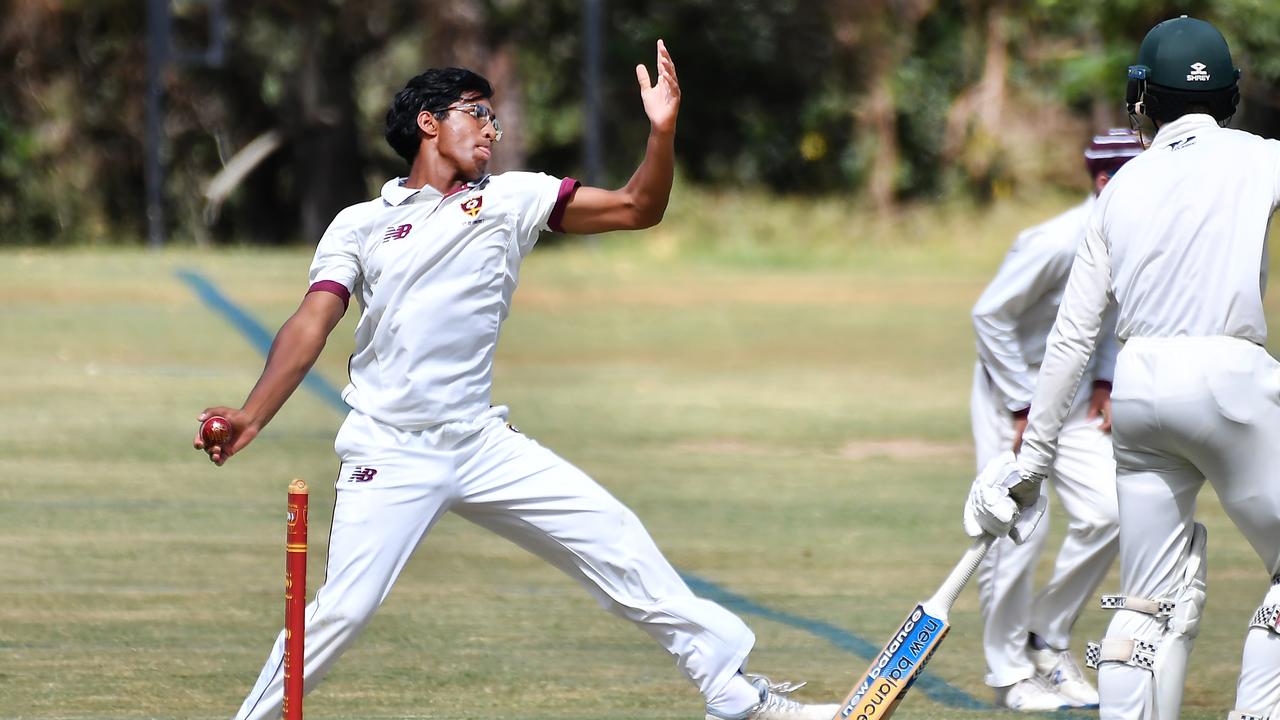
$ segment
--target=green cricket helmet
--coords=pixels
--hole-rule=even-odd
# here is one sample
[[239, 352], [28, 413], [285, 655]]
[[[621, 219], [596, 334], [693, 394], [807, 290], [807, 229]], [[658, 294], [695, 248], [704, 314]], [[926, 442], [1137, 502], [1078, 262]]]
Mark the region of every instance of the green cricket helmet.
[[1130, 113], [1145, 115], [1157, 121], [1167, 122], [1190, 112], [1194, 105], [1196, 110], [1205, 109], [1221, 122], [1231, 118], [1239, 101], [1238, 82], [1241, 73], [1233, 64], [1228, 45], [1221, 33], [1209, 22], [1184, 16], [1159, 23], [1147, 34], [1139, 48], [1138, 63], [1129, 67], [1126, 105]]

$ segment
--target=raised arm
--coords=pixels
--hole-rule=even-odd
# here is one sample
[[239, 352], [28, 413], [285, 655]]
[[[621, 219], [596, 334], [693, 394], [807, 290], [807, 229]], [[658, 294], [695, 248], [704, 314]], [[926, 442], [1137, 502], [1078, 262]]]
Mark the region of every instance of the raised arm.
[[680, 100], [680, 92], [674, 64], [662, 40], [657, 41], [657, 82], [653, 84], [646, 66], [637, 64], [636, 74], [645, 111], [652, 124], [644, 158], [626, 185], [616, 191], [584, 186], [577, 189], [566, 205], [561, 227], [565, 232], [584, 234], [651, 227], [661, 221], [667, 205], [672, 185], [674, 169], [674, 135]]
[[276, 334], [262, 373], [241, 409], [218, 406], [207, 408], [198, 417], [199, 423], [215, 414], [230, 420], [234, 432], [229, 447], [205, 447], [198, 432], [193, 442], [194, 448], [204, 450], [215, 464], [221, 466], [226, 460], [249, 444], [270, 421], [302, 381], [319, 356], [329, 335], [341, 319], [346, 309], [345, 299], [329, 292], [309, 292], [299, 307]]

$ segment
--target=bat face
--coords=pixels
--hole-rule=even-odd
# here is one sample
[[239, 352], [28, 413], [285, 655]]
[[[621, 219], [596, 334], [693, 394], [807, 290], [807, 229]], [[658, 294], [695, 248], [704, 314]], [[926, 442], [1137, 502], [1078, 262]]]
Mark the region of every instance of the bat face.
[[891, 715], [936, 649], [941, 643], [950, 627], [945, 618], [929, 614], [922, 605], [918, 605], [908, 616], [898, 631], [886, 645], [848, 697], [833, 720], [881, 720]]

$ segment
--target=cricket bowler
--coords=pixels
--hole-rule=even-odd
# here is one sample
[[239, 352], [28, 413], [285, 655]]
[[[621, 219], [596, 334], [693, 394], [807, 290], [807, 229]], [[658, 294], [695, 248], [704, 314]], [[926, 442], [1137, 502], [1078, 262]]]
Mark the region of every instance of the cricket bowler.
[[[493, 144], [502, 137], [489, 82], [465, 68], [431, 69], [415, 77], [395, 97], [387, 114], [386, 139], [408, 165], [408, 176], [387, 181], [378, 197], [340, 211], [320, 241], [311, 266], [309, 291], [275, 339], [262, 374], [242, 408], [210, 407], [199, 416], [222, 415], [234, 426], [230, 446], [199, 447], [218, 465], [243, 450], [295, 391], [354, 297], [361, 311], [343, 399], [351, 408], [334, 442], [341, 461], [324, 584], [306, 609], [305, 688], [311, 691], [371, 619], [411, 556], [439, 518], [450, 510], [530, 551], [576, 580], [608, 611], [633, 622], [662, 646], [705, 699], [708, 720], [832, 720], [836, 705], [804, 705], [787, 697], [797, 686], [743, 673], [756, 638], [739, 618], [713, 602], [695, 596], [662, 554], [635, 515], [584, 473], [507, 424], [508, 408], [491, 403], [494, 352], [515, 291], [521, 262], [544, 230], [595, 233], [651, 227], [663, 217], [673, 181], [674, 135], [681, 94], [674, 64], [662, 40], [657, 42], [657, 83], [643, 65], [635, 67], [641, 99], [651, 126], [643, 161], [619, 191], [580, 186], [576, 180], [526, 172], [486, 174]], [[236, 720], [279, 718], [282, 699], [282, 632]]]

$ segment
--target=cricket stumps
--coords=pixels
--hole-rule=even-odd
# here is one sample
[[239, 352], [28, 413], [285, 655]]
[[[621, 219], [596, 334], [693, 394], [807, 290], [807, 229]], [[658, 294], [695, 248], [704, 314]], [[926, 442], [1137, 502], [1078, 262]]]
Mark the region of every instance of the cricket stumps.
[[286, 535], [285, 606], [285, 632], [283, 720], [302, 720], [304, 681], [303, 665], [304, 655], [307, 553], [308, 499], [308, 487], [304, 480], [296, 479], [289, 484], [288, 497]]

